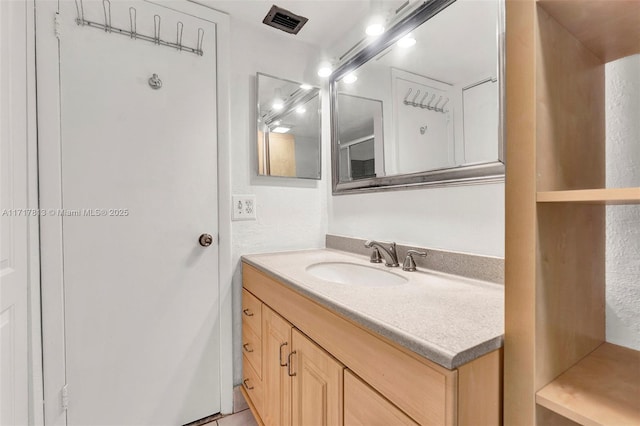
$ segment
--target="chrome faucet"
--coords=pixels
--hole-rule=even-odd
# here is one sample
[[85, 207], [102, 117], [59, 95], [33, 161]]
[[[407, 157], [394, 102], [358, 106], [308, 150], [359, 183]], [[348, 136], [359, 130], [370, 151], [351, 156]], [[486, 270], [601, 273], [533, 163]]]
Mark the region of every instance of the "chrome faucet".
[[[390, 267], [395, 267], [399, 266], [397, 254], [396, 249], [396, 242], [389, 243], [383, 243], [371, 240], [367, 240], [364, 245], [367, 248], [376, 247], [382, 251], [382, 254], [385, 260], [385, 266]], [[390, 245], [385, 248], [385, 244]]]

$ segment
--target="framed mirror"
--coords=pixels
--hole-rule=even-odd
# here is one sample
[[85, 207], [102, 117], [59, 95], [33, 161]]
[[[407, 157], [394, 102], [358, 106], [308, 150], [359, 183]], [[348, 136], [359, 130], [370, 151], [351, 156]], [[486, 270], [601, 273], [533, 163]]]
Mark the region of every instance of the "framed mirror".
[[257, 174], [263, 176], [315, 179], [321, 179], [321, 136], [320, 117], [321, 111], [319, 88], [305, 84], [271, 76], [261, 73], [257, 73], [257, 169]]
[[420, 185], [468, 184], [504, 180], [504, 164], [501, 102], [503, 74], [503, 0], [433, 0], [422, 5], [338, 68], [330, 77], [333, 194], [391, 189]]

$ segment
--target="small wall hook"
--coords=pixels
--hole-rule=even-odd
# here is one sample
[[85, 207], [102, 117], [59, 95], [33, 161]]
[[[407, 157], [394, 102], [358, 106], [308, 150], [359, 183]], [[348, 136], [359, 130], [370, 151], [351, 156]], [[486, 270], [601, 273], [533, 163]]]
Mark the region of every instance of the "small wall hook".
[[154, 73], [149, 79], [148, 81], [149, 85], [152, 89], [157, 90], [161, 88], [162, 86], [162, 82], [157, 74]]
[[420, 90], [417, 90], [416, 94], [414, 95], [413, 99], [409, 104], [413, 106], [417, 106], [418, 104], [415, 102], [418, 97], [420, 93]]
[[409, 96], [412, 92], [412, 88], [409, 88], [409, 89], [403, 101], [405, 105], [407, 105], [411, 103], [407, 100]]

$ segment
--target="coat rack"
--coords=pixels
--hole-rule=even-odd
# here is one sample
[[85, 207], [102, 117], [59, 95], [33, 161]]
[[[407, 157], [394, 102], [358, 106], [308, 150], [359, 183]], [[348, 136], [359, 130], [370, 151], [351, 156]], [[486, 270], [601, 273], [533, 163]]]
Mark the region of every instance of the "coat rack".
[[[419, 102], [416, 102], [419, 96], [421, 91], [417, 90], [414, 96], [411, 101], [407, 100], [412, 92], [412, 88], [409, 89], [403, 101], [404, 104], [408, 106], [417, 107], [437, 112], [444, 113], [450, 112], [443, 108], [450, 102], [448, 97], [439, 96], [439, 97], [435, 104], [432, 104], [436, 97], [436, 94], [432, 94], [427, 104], [424, 103], [427, 98], [429, 94], [426, 90], [424, 94]], [[441, 106], [438, 105], [445, 99]]]
[[184, 51], [193, 53], [199, 56], [204, 56], [203, 47], [204, 31], [202, 28], [198, 28], [197, 44], [195, 48], [182, 45], [183, 31], [184, 26], [182, 22], [177, 22], [176, 35], [176, 42], [169, 42], [162, 39], [160, 35], [161, 23], [161, 17], [158, 15], [154, 15], [154, 35], [150, 36], [143, 34], [137, 33], [137, 10], [133, 7], [129, 7], [130, 26], [130, 30], [126, 30], [113, 26], [111, 20], [111, 4], [110, 0], [103, 0], [104, 24], [85, 19], [83, 0], [75, 0], [77, 14], [76, 23], [79, 25], [100, 29], [108, 33], [115, 33], [127, 36], [133, 39], [139, 39], [151, 42], [155, 44], [174, 48], [179, 51]]

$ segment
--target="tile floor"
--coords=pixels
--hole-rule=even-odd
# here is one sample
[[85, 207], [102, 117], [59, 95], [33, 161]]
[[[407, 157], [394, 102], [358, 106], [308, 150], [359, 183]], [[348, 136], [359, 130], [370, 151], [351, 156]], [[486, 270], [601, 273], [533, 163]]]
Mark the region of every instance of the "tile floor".
[[207, 424], [206, 426], [257, 426], [257, 423], [252, 414], [248, 408], [244, 410], [233, 414], [228, 416], [223, 417], [217, 420]]
[[234, 391], [234, 414], [225, 416], [210, 422], [202, 425], [203, 426], [257, 426], [257, 423], [248, 407], [248, 405], [238, 387]]

